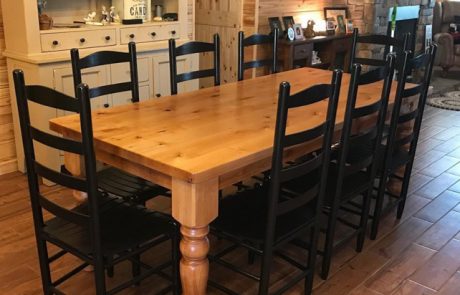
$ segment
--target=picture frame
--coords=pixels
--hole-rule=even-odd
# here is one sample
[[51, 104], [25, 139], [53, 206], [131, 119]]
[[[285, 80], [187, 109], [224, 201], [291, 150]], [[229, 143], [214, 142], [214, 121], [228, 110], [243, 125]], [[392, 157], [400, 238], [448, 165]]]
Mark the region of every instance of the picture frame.
[[[273, 33], [275, 29], [277, 29], [281, 32], [282, 32], [282, 25], [280, 20], [279, 17], [269, 17], [268, 20], [270, 28], [270, 32], [272, 32]], [[283, 34], [279, 34], [281, 35]]]
[[346, 27], [346, 33], [348, 34], [352, 34], [354, 29], [353, 21], [349, 19], [347, 19], [346, 22], [347, 26]]
[[283, 16], [282, 19], [284, 27], [284, 31], [288, 32], [288, 28], [293, 27], [295, 23], [294, 20], [293, 16]]
[[346, 24], [345, 19], [343, 15], [338, 15], [336, 19], [337, 19], [337, 33], [341, 34], [345, 34], [346, 32]]
[[331, 17], [326, 19], [326, 32], [330, 35], [335, 33], [336, 26], [336, 22], [335, 18]]
[[342, 15], [345, 18], [349, 17], [348, 16], [348, 8], [346, 7], [325, 7], [324, 10], [324, 19], [333, 18], [337, 21], [337, 17], [338, 15]]
[[293, 28], [295, 33], [295, 40], [304, 40], [305, 38], [303, 32], [303, 30], [301, 24], [294, 24]]

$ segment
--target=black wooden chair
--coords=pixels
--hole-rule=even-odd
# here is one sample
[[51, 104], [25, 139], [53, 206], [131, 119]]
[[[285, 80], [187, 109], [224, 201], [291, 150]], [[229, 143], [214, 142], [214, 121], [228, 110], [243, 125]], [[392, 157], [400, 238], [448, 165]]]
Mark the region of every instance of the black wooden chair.
[[[359, 35], [358, 29], [354, 29], [353, 32], [352, 47], [350, 55], [350, 73], [354, 64], [361, 64], [362, 66], [385, 67], [387, 62], [386, 58], [390, 51], [390, 47], [393, 47], [393, 50], [396, 54], [396, 69], [400, 65], [403, 59], [404, 51], [408, 49], [410, 37], [410, 34], [405, 34], [403, 38], [394, 38], [388, 35], [368, 34], [370, 35]], [[383, 46], [383, 53], [381, 56], [365, 57], [359, 57], [358, 54], [361, 45], [367, 46], [370, 51], [373, 46]]]
[[[268, 35], [259, 34], [255, 34], [245, 38], [244, 32], [240, 31], [238, 35], [238, 81], [242, 81], [244, 78], [244, 74], [245, 70], [250, 69], [261, 67], [268, 67], [271, 73], [276, 73], [277, 69], [278, 57], [277, 59], [278, 51], [278, 40], [279, 30], [275, 28], [274, 34]], [[256, 45], [271, 45], [272, 51], [271, 57], [266, 59], [258, 60], [254, 60], [245, 62], [245, 47], [255, 46]]]
[[[371, 240], [377, 237], [379, 225], [382, 213], [384, 209], [391, 209], [396, 205], [398, 206], [397, 215], [398, 220], [402, 216], [407, 196], [409, 183], [422, 121], [425, 104], [430, 83], [433, 65], [437, 47], [434, 45], [425, 53], [413, 58], [410, 51], [406, 51], [404, 61], [402, 72], [405, 75], [399, 75], [397, 92], [389, 129], [388, 139], [384, 143], [382, 147], [383, 153], [381, 168], [378, 176], [380, 179], [375, 207], [373, 211], [373, 218], [371, 234]], [[416, 86], [408, 88], [406, 83], [408, 75], [421, 70], [425, 71], [421, 82]], [[387, 190], [387, 184], [390, 179], [401, 182], [401, 191], [397, 195]], [[390, 198], [389, 204], [383, 209], [385, 195]], [[404, 105], [413, 107], [408, 111], [400, 111]], [[404, 172], [402, 177], [396, 172], [403, 167]], [[402, 129], [404, 133], [402, 137], [398, 134]]]
[[[374, 181], [377, 170], [377, 161], [378, 149], [382, 138], [385, 120], [395, 63], [395, 55], [388, 55], [386, 65], [361, 75], [361, 65], [357, 64], [353, 66], [344, 121], [340, 141], [334, 150], [328, 177], [328, 181], [324, 211], [327, 216], [327, 224], [324, 248], [322, 252], [323, 257], [321, 275], [322, 279], [327, 279], [329, 272], [332, 256], [335, 249], [353, 237], [357, 236], [356, 252], [361, 252], [364, 244]], [[358, 90], [361, 85], [377, 82], [383, 82], [382, 94], [378, 100], [370, 104], [362, 106], [357, 106]], [[344, 237], [337, 239], [336, 234], [337, 222], [351, 229]], [[342, 216], [349, 211], [359, 215], [359, 221], [354, 221]], [[356, 201], [359, 197], [363, 198], [359, 212], [348, 203]], [[360, 120], [366, 120], [366, 128], [360, 127]]]
[[[209, 43], [196, 41], [189, 42], [177, 47], [175, 39], [169, 39], [170, 80], [171, 94], [174, 95], [178, 93], [178, 83], [201, 78], [210, 77], [214, 77], [214, 85], [216, 86], [220, 85], [220, 38], [218, 34], [213, 35], [213, 43]], [[205, 53], [207, 52], [213, 52], [213, 67], [210, 69], [199, 70], [191, 72], [177, 74], [177, 57], [180, 56], [199, 53]]]
[[[154, 274], [165, 275], [163, 270], [172, 264], [173, 274], [169, 276], [174, 284], [163, 291], [171, 290], [179, 295], [178, 260], [178, 226], [171, 218], [98, 191], [95, 154], [93, 146], [91, 114], [88, 86], [82, 84], [77, 87], [77, 99], [65, 95], [43, 86], [25, 85], [22, 71], [16, 69], [13, 74], [26, 161], [29, 188], [37, 245], [44, 294], [63, 294], [59, 286], [89, 265], [94, 266], [95, 294], [113, 294], [132, 285], [137, 284], [148, 276]], [[82, 141], [76, 141], [59, 137], [43, 131], [32, 126], [30, 121], [28, 103], [30, 101], [49, 107], [80, 114]], [[49, 168], [35, 159], [34, 144], [38, 142], [48, 147], [80, 155], [84, 158], [86, 178], [75, 177]], [[88, 201], [72, 209], [65, 208], [62, 204], [63, 199], [71, 197], [64, 194], [58, 199], [45, 197], [39, 184], [39, 177], [47, 179], [71, 190], [86, 192]], [[172, 260], [153, 267], [140, 261], [140, 255], [149, 249], [167, 240], [172, 240]], [[132, 278], [107, 291], [105, 280], [105, 269], [127, 260], [133, 263]], [[54, 280], [50, 270], [51, 264], [66, 254], [74, 255], [84, 262]], [[60, 249], [50, 256], [48, 244], [52, 244]], [[43, 219], [46, 211], [52, 218]]]
[[[316, 247], [319, 230], [318, 218], [325, 190], [326, 180], [338, 99], [340, 88], [342, 72], [338, 70], [333, 73], [332, 84], [322, 84], [314, 86], [295, 94], [290, 95], [290, 84], [286, 82], [281, 83], [279, 96], [270, 182], [266, 185], [246, 190], [224, 198], [221, 202], [219, 216], [211, 226], [212, 232], [217, 236], [235, 244], [210, 256], [210, 261], [218, 263], [231, 269], [242, 275], [260, 282], [258, 294], [268, 294], [270, 286], [270, 275], [274, 256], [278, 256], [299, 269], [287, 282], [274, 293], [279, 294], [287, 290], [301, 280], [305, 278], [305, 294], [311, 294], [316, 254]], [[328, 108], [323, 123], [315, 127], [295, 133], [286, 134], [286, 128], [289, 109], [308, 106], [327, 100]], [[261, 271], [258, 275], [237, 268], [224, 259], [223, 257], [238, 246], [243, 247], [256, 253], [262, 257]], [[288, 148], [302, 144], [308, 144], [313, 142], [321, 143], [321, 149], [307, 160], [294, 166], [286, 166], [283, 154]], [[297, 261], [281, 251], [282, 246], [286, 243], [304, 235], [310, 236], [311, 240], [307, 263]], [[286, 183], [298, 179], [310, 184], [297, 192], [283, 190]], [[238, 294], [215, 282], [210, 282], [211, 285], [227, 293]]]
[[[82, 58], [80, 58], [78, 49], [71, 49], [71, 58], [75, 91], [80, 83], [82, 83], [82, 70], [93, 67], [121, 63], [129, 63], [131, 80], [126, 82], [95, 87], [89, 89], [89, 97], [93, 98], [105, 95], [123, 92], [130, 91], [132, 96], [132, 102], [139, 102], [139, 89], [136, 50], [136, 46], [134, 42], [130, 42], [128, 46], [130, 51], [128, 53], [111, 51], [102, 51], [94, 53]], [[109, 167], [98, 172], [98, 184], [100, 189], [112, 195], [123, 197], [124, 199], [143, 204], [149, 199], [160, 195], [169, 196], [169, 190], [116, 168]]]

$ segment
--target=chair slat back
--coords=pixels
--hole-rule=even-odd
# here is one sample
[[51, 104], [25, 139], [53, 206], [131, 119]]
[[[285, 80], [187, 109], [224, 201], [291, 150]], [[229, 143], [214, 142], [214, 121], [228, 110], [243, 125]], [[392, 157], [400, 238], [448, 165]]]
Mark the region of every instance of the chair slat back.
[[132, 96], [131, 99], [132, 102], [139, 102], [139, 85], [137, 59], [136, 46], [134, 42], [130, 42], [128, 45], [129, 52], [105, 51], [96, 52], [80, 59], [79, 50], [77, 49], [71, 49], [71, 57], [73, 77], [75, 91], [77, 91], [77, 86], [82, 83], [82, 70], [85, 69], [100, 66], [122, 63], [128, 63], [130, 70], [130, 81], [122, 83], [111, 84], [95, 87], [91, 87], [89, 91], [90, 98], [93, 98], [105, 95], [130, 91]]
[[[35, 226], [39, 232], [44, 223], [42, 210], [44, 209], [58, 217], [83, 226], [92, 225], [95, 232], [99, 232], [98, 223], [98, 196], [96, 174], [95, 157], [92, 139], [91, 112], [87, 85], [79, 85], [77, 89], [78, 99], [74, 98], [45, 87], [36, 85], [25, 86], [23, 71], [15, 70], [13, 74], [19, 114], [22, 138], [26, 160], [30, 196]], [[80, 114], [80, 125], [82, 133], [82, 141], [77, 141], [60, 137], [32, 126], [29, 113], [29, 101], [52, 108], [62, 109]], [[50, 168], [41, 163], [35, 156], [34, 141], [47, 147], [70, 153], [82, 155], [84, 159], [86, 177], [76, 177]], [[40, 190], [39, 181], [40, 177], [48, 180], [70, 189], [87, 193], [89, 209], [87, 213], [77, 213], [63, 207], [59, 203], [43, 196]]]
[[[414, 158], [423, 117], [424, 107], [426, 102], [437, 46], [433, 44], [426, 52], [411, 59], [412, 54], [409, 50], [405, 52], [404, 61], [404, 66], [402, 72], [405, 75], [399, 75], [395, 104], [393, 108], [388, 138], [385, 158], [388, 162], [386, 168], [390, 164], [392, 155], [400, 149], [408, 150], [410, 158]], [[419, 72], [423, 72], [423, 77], [419, 84], [408, 88], [407, 83], [408, 76], [413, 74], [415, 71]], [[407, 111], [402, 111], [402, 106], [410, 106], [413, 108]], [[404, 136], [398, 135], [398, 130], [404, 129]]]
[[[274, 148], [272, 162], [271, 179], [269, 197], [267, 231], [274, 230], [273, 224], [279, 216], [286, 214], [295, 210], [301, 210], [305, 206], [319, 206], [325, 191], [326, 179], [331, 145], [342, 76], [342, 70], [334, 70], [331, 84], [317, 85], [292, 95], [290, 93], [290, 86], [289, 82], [283, 82], [280, 86], [275, 134]], [[323, 121], [318, 126], [288, 134], [286, 132], [289, 110], [313, 105], [320, 104], [328, 109]], [[321, 148], [307, 159], [293, 165], [286, 165], [284, 158], [285, 153], [294, 146], [310, 145], [319, 143]], [[280, 192], [285, 183], [298, 179], [312, 181], [312, 185], [292, 198], [286, 200]], [[274, 232], [268, 232], [268, 238]]]
[[[171, 94], [174, 95], [178, 93], [178, 83], [206, 77], [213, 77], [215, 86], [220, 85], [220, 39], [219, 34], [214, 34], [213, 39], [213, 43], [200, 42], [196, 41], [189, 42], [177, 47], [175, 39], [169, 39], [170, 79]], [[188, 73], [177, 73], [177, 57], [180, 56], [199, 53], [205, 53], [208, 52], [213, 52], [213, 67], [210, 69], [199, 70]]]
[[[391, 89], [395, 63], [395, 55], [387, 55], [386, 66], [382, 69], [377, 69], [369, 73], [361, 74], [361, 65], [355, 63], [352, 68], [352, 75], [348, 95], [348, 97], [340, 143], [340, 148], [337, 160], [337, 182], [335, 196], [341, 196], [343, 184], [346, 178], [352, 177], [357, 173], [361, 173], [364, 171], [369, 181], [370, 186], [376, 172], [376, 159], [378, 147], [382, 137], [389, 97]], [[378, 100], [368, 105], [356, 107], [356, 103], [358, 96], [359, 86], [365, 84], [379, 82], [383, 83], [382, 91]], [[366, 127], [364, 130], [359, 126], [362, 120], [367, 120]], [[358, 156], [353, 155], [358, 147], [360, 151]]]
[[[245, 70], [250, 69], [262, 67], [268, 67], [271, 73], [275, 73], [279, 70], [277, 69], [278, 61], [278, 44], [279, 30], [275, 29], [273, 35], [255, 34], [245, 38], [244, 32], [240, 31], [238, 34], [238, 81], [242, 81], [244, 78], [244, 74]], [[257, 45], [271, 45], [271, 56], [268, 58], [249, 61], [245, 61], [245, 48], [250, 46], [254, 46]]]
[[[350, 62], [350, 73], [354, 64], [359, 64], [367, 66], [372, 66], [381, 67], [386, 65], [386, 57], [390, 52], [391, 46], [396, 55], [396, 69], [398, 66], [402, 60], [402, 56], [400, 53], [408, 49], [410, 36], [409, 34], [405, 34], [403, 39], [398, 38], [394, 38], [389, 35], [380, 35], [376, 34], [366, 35], [359, 35], [358, 29], [354, 29], [353, 33], [352, 46]], [[360, 44], [368, 46], [373, 46], [377, 45], [384, 46], [383, 58], [376, 58], [372, 57], [370, 58], [358, 57], [358, 48]]]

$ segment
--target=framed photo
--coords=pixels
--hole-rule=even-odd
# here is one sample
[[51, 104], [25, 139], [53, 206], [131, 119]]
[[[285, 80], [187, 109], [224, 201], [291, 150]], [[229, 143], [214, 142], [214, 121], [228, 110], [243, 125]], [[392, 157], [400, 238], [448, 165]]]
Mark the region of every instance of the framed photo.
[[338, 15], [337, 18], [337, 32], [340, 34], [345, 34], [346, 32], [346, 26], [345, 19], [343, 15]]
[[[282, 27], [281, 22], [279, 18], [280, 17], [269, 17], [268, 20], [271, 32], [274, 32], [275, 29], [277, 29], [281, 32], [282, 32]], [[281, 35], [283, 34], [279, 34]]]
[[288, 31], [288, 28], [293, 27], [295, 23], [294, 20], [295, 19], [291, 16], [283, 16], [282, 18], [284, 26], [284, 30], [287, 31]]
[[294, 24], [293, 28], [295, 33], [295, 40], [302, 40], [304, 39], [303, 30], [301, 24]]
[[324, 10], [324, 17], [327, 21], [328, 18], [334, 18], [337, 22], [337, 16], [342, 15], [344, 19], [347, 18], [347, 7], [325, 7]]
[[334, 18], [331, 17], [326, 19], [326, 31], [330, 34], [335, 32], [336, 26], [336, 22], [335, 18]]
[[354, 29], [353, 23], [352, 20], [347, 20], [346, 24], [347, 22], [346, 33], [348, 34], [352, 34]]

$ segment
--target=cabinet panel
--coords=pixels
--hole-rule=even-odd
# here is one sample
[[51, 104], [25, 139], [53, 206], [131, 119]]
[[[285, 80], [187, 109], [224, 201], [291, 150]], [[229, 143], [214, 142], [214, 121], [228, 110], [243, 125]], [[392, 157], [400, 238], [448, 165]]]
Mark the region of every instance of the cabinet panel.
[[[169, 56], [167, 55], [161, 55], [153, 57], [154, 79], [154, 96], [156, 97], [167, 96], [171, 94], [170, 89], [170, 79]], [[197, 60], [194, 55], [187, 56], [181, 56], [177, 58], [177, 73], [189, 72], [197, 69], [197, 67], [194, 63], [194, 59]], [[193, 81], [190, 81], [179, 83], [178, 88], [179, 93], [195, 90], [197, 89], [197, 80]]]
[[[110, 65], [111, 71], [111, 77], [112, 83], [120, 83], [128, 81], [131, 79], [130, 74], [129, 63], [119, 63]], [[137, 59], [138, 72], [138, 76], [139, 82], [146, 82], [150, 80], [149, 70], [150, 66], [150, 59], [147, 57]]]
[[68, 50], [74, 48], [86, 48], [104, 46], [112, 46], [116, 45], [116, 29], [111, 29], [109, 30], [100, 30], [82, 31], [70, 32], [48, 33], [41, 35], [41, 45], [42, 51], [46, 52]]
[[[58, 91], [62, 92], [70, 96], [75, 96], [73, 81], [72, 68], [60, 68], [53, 71], [54, 79], [54, 88]], [[93, 67], [95, 68], [86, 69], [82, 71], [82, 82], [87, 84], [91, 87], [95, 87], [108, 84], [109, 78], [108, 80], [109, 74], [106, 66]], [[103, 108], [108, 102], [108, 96], [103, 96], [91, 99], [91, 105], [92, 109]]]

